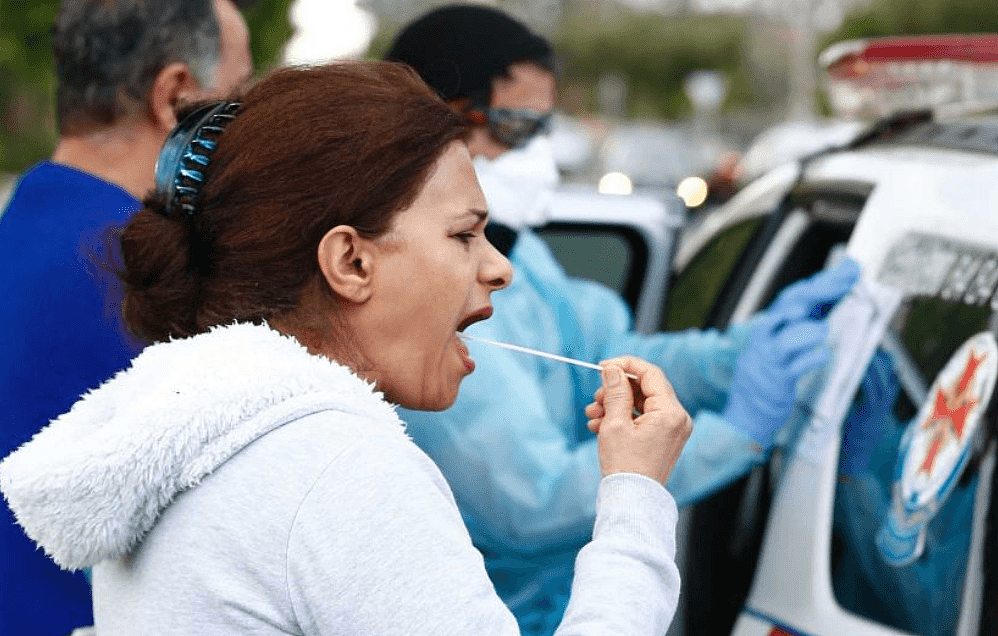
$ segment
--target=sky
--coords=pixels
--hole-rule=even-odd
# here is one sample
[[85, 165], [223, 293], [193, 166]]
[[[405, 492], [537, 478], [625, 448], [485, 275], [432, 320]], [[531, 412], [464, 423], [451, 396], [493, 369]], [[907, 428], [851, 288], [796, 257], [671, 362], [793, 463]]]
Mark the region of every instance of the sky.
[[376, 20], [372, 14], [357, 7], [354, 0], [296, 0], [291, 7], [290, 20], [295, 32], [285, 50], [284, 60], [286, 64], [320, 63], [336, 59], [358, 57], [366, 51], [377, 26]]

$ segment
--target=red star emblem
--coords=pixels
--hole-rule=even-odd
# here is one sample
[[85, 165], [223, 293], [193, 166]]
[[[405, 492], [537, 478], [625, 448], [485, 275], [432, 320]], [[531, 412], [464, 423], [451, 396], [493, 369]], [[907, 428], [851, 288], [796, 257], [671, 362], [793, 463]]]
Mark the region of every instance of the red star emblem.
[[922, 428], [931, 431], [932, 439], [924, 460], [919, 471], [931, 472], [938, 454], [952, 435], [959, 442], [963, 436], [966, 419], [979, 403], [970, 390], [971, 383], [981, 363], [987, 357], [987, 353], [979, 355], [972, 350], [961, 378], [951, 387], [940, 387], [935, 394], [933, 413], [922, 423]]

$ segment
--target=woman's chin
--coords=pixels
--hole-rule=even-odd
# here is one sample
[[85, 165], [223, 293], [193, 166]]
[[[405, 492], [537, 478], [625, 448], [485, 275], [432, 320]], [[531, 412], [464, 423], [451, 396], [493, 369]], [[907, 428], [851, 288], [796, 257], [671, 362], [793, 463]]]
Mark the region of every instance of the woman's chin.
[[427, 411], [442, 411], [451, 407], [456, 400], [458, 395], [457, 386], [455, 386], [453, 391], [446, 391], [434, 396], [398, 396], [398, 400], [386, 395], [387, 400], [399, 406], [410, 410]]
[[473, 367], [469, 369], [467, 353], [458, 360], [452, 359], [453, 350], [448, 350], [450, 354], [444, 358], [443, 363], [429, 368], [425, 366], [420, 374], [401, 374], [390, 376], [391, 381], [385, 380], [375, 383], [384, 394], [386, 400], [403, 408], [422, 411], [441, 411], [450, 408], [457, 400], [461, 383], [473, 371]]
[[432, 403], [434, 404], [428, 404], [417, 407], [406, 407], [412, 410], [426, 411], [433, 412], [437, 412], [445, 410], [454, 404], [454, 399], [449, 402], [440, 404]]

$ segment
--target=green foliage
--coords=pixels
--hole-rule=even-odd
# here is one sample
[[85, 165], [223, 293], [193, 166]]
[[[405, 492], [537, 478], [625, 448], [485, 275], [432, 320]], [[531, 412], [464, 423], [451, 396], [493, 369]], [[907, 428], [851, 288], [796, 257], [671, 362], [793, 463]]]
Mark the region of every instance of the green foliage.
[[822, 47], [833, 43], [851, 39], [888, 36], [954, 33], [998, 33], [998, 3], [988, 0], [874, 0], [871, 4], [857, 8], [849, 14], [840, 28], [822, 38]]
[[51, 54], [51, 30], [56, 14], [57, 2], [52, 0], [27, 3], [14, 0], [0, 0], [0, 101], [0, 172], [15, 172], [47, 155], [55, 140], [53, 109], [51, 105], [54, 86], [54, 66]]
[[379, 20], [379, 26], [370, 43], [366, 52], [363, 57], [370, 60], [377, 60], [381, 59], [391, 46], [397, 33], [402, 26], [391, 23], [387, 23], [383, 20]]
[[611, 21], [595, 21], [578, 17], [569, 19], [554, 43], [562, 60], [565, 79], [570, 82], [591, 82], [608, 73], [616, 73], [627, 79], [629, 94], [629, 115], [673, 119], [690, 112], [683, 90], [683, 81], [687, 74], [699, 68], [722, 71], [730, 81], [727, 105], [747, 105], [755, 99], [742, 59], [746, 28], [744, 18], [729, 16], [692, 16], [667, 18], [655, 15], [624, 14]]
[[293, 29], [288, 18], [290, 6], [294, 0], [258, 0], [243, 11], [251, 34], [250, 45], [254, 66], [258, 74], [279, 64], [284, 45], [293, 34]]
[[[51, 31], [59, 4], [58, 0], [0, 0], [0, 173], [17, 173], [49, 155], [56, 141], [54, 110], [54, 62], [52, 58]], [[258, 72], [268, 69], [279, 61], [283, 47], [292, 31], [288, 18], [288, 11], [292, 0], [257, 0], [243, 12], [250, 27], [253, 61]]]

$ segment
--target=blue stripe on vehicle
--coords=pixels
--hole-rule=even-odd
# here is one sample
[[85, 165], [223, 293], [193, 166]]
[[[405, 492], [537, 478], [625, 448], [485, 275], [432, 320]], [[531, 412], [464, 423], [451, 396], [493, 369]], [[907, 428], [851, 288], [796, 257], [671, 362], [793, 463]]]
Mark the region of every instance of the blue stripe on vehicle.
[[774, 626], [791, 633], [795, 636], [815, 636], [813, 635], [790, 627], [773, 617], [753, 609], [747, 606], [744, 606], [742, 611], [754, 617], [770, 623]]

